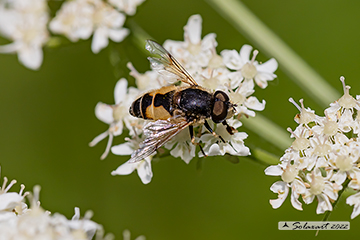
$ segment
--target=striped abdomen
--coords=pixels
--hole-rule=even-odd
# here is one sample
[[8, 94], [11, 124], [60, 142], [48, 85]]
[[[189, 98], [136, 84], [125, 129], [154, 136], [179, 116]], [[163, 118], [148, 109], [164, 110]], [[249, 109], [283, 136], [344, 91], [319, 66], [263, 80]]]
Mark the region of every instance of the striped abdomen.
[[179, 87], [173, 86], [166, 86], [147, 93], [143, 95], [133, 102], [129, 110], [129, 112], [131, 115], [139, 118], [157, 120], [166, 120], [172, 116], [172, 107], [173, 97], [175, 90]]

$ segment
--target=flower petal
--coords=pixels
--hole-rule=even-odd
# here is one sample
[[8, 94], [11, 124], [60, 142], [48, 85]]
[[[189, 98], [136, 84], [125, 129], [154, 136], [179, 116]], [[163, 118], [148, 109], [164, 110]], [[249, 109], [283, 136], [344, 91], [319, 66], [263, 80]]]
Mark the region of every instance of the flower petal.
[[129, 161], [126, 162], [118, 167], [117, 169], [111, 172], [111, 175], [128, 175], [132, 173], [138, 166], [141, 162], [129, 163]]
[[39, 69], [42, 63], [43, 59], [43, 55], [42, 48], [40, 47], [30, 47], [30, 46], [25, 48], [19, 49], [18, 53], [19, 61], [27, 67], [31, 69], [35, 70]]
[[239, 54], [241, 61], [242, 59], [243, 64], [244, 64], [250, 61], [250, 55], [253, 48], [253, 47], [247, 44], [244, 44], [240, 50]]
[[126, 96], [128, 83], [126, 79], [125, 78], [121, 78], [116, 84], [114, 91], [115, 104], [118, 104], [124, 100]]
[[328, 197], [324, 194], [319, 194], [321, 195], [317, 195], [318, 203], [318, 205], [316, 211], [317, 214], [321, 214], [325, 212], [326, 211], [332, 211], [332, 209], [333, 209], [330, 201]]
[[265, 170], [265, 174], [271, 176], [278, 176], [282, 175], [283, 171], [283, 169], [278, 165], [274, 165], [267, 167]]
[[256, 67], [258, 72], [263, 72], [272, 73], [276, 71], [278, 67], [278, 65], [277, 61], [273, 58], [270, 59], [264, 63], [262, 64], [260, 64]]
[[151, 167], [151, 161], [149, 157], [148, 157], [144, 160], [142, 160], [142, 161], [137, 169], [138, 174], [141, 180], [144, 184], [148, 184], [151, 180], [153, 175]]
[[346, 203], [350, 205], [350, 206], [354, 205], [353, 211], [351, 215], [351, 219], [353, 219], [359, 215], [360, 213], [360, 193], [357, 193], [353, 195], [348, 197], [346, 200]]
[[23, 200], [23, 196], [20, 195], [20, 194], [13, 192], [10, 192], [6, 193], [0, 194], [0, 211], [12, 211], [16, 206], [20, 205], [21, 201]]
[[111, 148], [111, 152], [116, 155], [128, 155], [132, 154], [132, 153], [134, 150], [131, 143], [129, 142], [125, 142], [125, 143], [114, 146]]
[[192, 45], [193, 44], [195, 45], [200, 43], [201, 39], [202, 23], [202, 19], [200, 15], [198, 14], [194, 15], [192, 15], [189, 19], [185, 27], [184, 26], [185, 36], [185, 40], [187, 37], [190, 41]]
[[96, 54], [96, 53], [100, 52], [101, 49], [105, 48], [108, 44], [108, 32], [106, 28], [101, 27], [97, 29], [96, 29], [93, 35], [92, 43], [91, 44], [91, 48], [92, 52]]
[[248, 98], [247, 99], [244, 104], [245, 104], [245, 106], [251, 109], [259, 111], [263, 111], [265, 108], [266, 101], [264, 100], [263, 99], [261, 104], [258, 99], [256, 97], [252, 96]]
[[124, 38], [128, 35], [129, 35], [130, 31], [129, 29], [123, 28], [121, 29], [110, 29], [108, 30], [108, 34], [110, 39], [115, 42], [119, 42], [123, 41]]
[[223, 58], [223, 62], [227, 68], [234, 70], [239, 70], [244, 64], [244, 63], [241, 59], [237, 51], [235, 50], [224, 50], [220, 53]]
[[270, 188], [271, 191], [278, 194], [278, 199], [272, 199], [271, 198], [270, 203], [274, 209], [276, 209], [280, 207], [283, 203], [288, 195], [289, 189], [286, 183], [281, 181], [277, 181], [279, 182], [275, 182]]
[[105, 104], [101, 102], [100, 102], [96, 105], [95, 110], [95, 114], [98, 119], [108, 124], [110, 124], [114, 121], [113, 114], [113, 108], [109, 105]]

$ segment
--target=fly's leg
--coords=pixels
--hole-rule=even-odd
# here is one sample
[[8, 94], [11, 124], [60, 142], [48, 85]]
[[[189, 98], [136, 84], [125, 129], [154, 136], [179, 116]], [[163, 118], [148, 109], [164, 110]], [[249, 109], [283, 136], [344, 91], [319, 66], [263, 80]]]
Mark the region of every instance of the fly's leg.
[[189, 129], [191, 139], [191, 143], [196, 146], [197, 145], [198, 145], [201, 151], [205, 158], [207, 156], [204, 151], [201, 145], [199, 144], [201, 143], [196, 143], [195, 140], [194, 132], [192, 124], [191, 126], [190, 124]]
[[216, 134], [210, 126], [206, 120], [204, 124], [204, 125], [208, 130], [214, 137], [219, 137], [223, 143], [226, 143], [224, 139], [219, 135]]
[[229, 123], [225, 122], [227, 121], [223, 121], [222, 123], [225, 127], [226, 125], [226, 129], [229, 134], [232, 135], [237, 132], [237, 130], [231, 126], [227, 124]]

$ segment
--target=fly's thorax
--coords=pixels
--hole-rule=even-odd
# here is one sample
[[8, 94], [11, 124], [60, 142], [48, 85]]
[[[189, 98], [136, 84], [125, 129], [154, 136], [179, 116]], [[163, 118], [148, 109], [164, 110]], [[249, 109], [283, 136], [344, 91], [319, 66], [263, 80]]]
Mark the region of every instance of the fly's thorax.
[[197, 87], [191, 87], [185, 88], [181, 90], [174, 95], [174, 99], [175, 107], [180, 109], [183, 112], [187, 119], [192, 121], [195, 120], [210, 118], [212, 105], [212, 94], [206, 90], [200, 87], [196, 86]]

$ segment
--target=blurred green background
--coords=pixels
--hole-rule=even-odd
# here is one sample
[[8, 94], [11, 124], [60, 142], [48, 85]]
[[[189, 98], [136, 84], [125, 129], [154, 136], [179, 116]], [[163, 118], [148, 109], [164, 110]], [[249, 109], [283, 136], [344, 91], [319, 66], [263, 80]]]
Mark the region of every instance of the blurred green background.
[[[269, 239], [314, 237], [315, 231], [278, 231], [277, 226], [278, 221], [320, 221], [324, 217], [315, 213], [317, 201], [310, 205], [303, 205], [304, 211], [297, 211], [291, 206], [289, 197], [279, 209], [273, 210], [268, 200], [277, 196], [268, 189], [278, 178], [264, 175], [265, 167], [248, 158], [241, 158], [239, 164], [232, 164], [223, 157], [210, 157], [205, 159], [202, 171], [196, 169], [196, 158], [187, 166], [182, 160], [168, 157], [152, 164], [154, 176], [150, 184], [143, 185], [135, 172], [129, 176], [111, 176], [110, 173], [129, 158], [110, 154], [103, 162], [99, 159], [105, 148], [106, 140], [91, 149], [87, 144], [96, 136], [109, 127], [95, 118], [94, 109], [97, 101], [113, 104], [113, 89], [119, 77], [126, 77], [133, 83], [124, 64], [130, 60], [141, 73], [149, 69], [148, 56], [134, 44], [132, 34], [120, 44], [113, 43], [95, 56], [90, 49], [90, 40], [44, 50], [44, 61], [40, 71], [30, 71], [20, 64], [15, 55], [0, 55], [0, 130], [0, 162], [2, 175], [25, 184], [28, 191], [38, 183], [42, 188], [40, 198], [43, 207], [53, 212], [59, 212], [71, 218], [77, 205], [83, 213], [90, 208], [94, 213], [93, 220], [103, 225], [106, 231], [114, 234], [117, 239], [122, 239], [122, 230], [129, 229], [134, 237], [143, 234], [150, 240], [175, 239]], [[270, 28], [278, 35], [333, 86], [341, 93], [342, 88], [339, 78], [343, 74], [353, 96], [360, 92], [360, 82], [358, 78], [359, 37], [360, 1], [329, 1], [243, 0], [245, 4]], [[212, 32], [217, 34], [218, 52], [224, 49], [239, 49], [245, 43], [253, 44], [221, 17], [207, 2], [198, 0], [169, 1], [161, 0], [147, 0], [138, 9], [136, 15], [127, 19], [127, 23], [134, 21], [156, 40], [161, 43], [166, 39], [183, 40], [183, 27], [191, 15], [198, 13], [203, 17], [203, 35]], [[287, 100], [291, 96], [297, 101], [303, 97], [305, 104], [315, 110], [318, 115], [323, 115], [324, 108], [315, 102], [283, 73], [281, 67], [277, 72], [278, 78], [264, 90], [256, 88], [255, 96], [267, 101], [266, 109], [262, 113], [284, 129], [297, 127], [292, 117], [299, 111]], [[322, 231], [317, 238], [350, 237], [360, 233], [360, 216], [351, 222], [351, 231]], [[284, 149], [277, 149], [244, 127], [244, 131], [250, 135], [245, 144], [251, 146], [256, 145], [280, 156]], [[352, 209], [342, 198], [328, 220], [337, 221], [349, 221]], [[109, 55], [117, 50], [121, 59], [115, 67], [110, 63]], [[53, 12], [60, 7], [61, 2], [51, 0], [49, 4]], [[262, 49], [255, 45], [260, 51], [258, 60], [265, 61], [272, 56], [264, 56]], [[123, 136], [115, 138], [115, 144], [123, 142]], [[21, 188], [18, 183], [12, 190]], [[3, 38], [0, 43], [7, 43]]]

